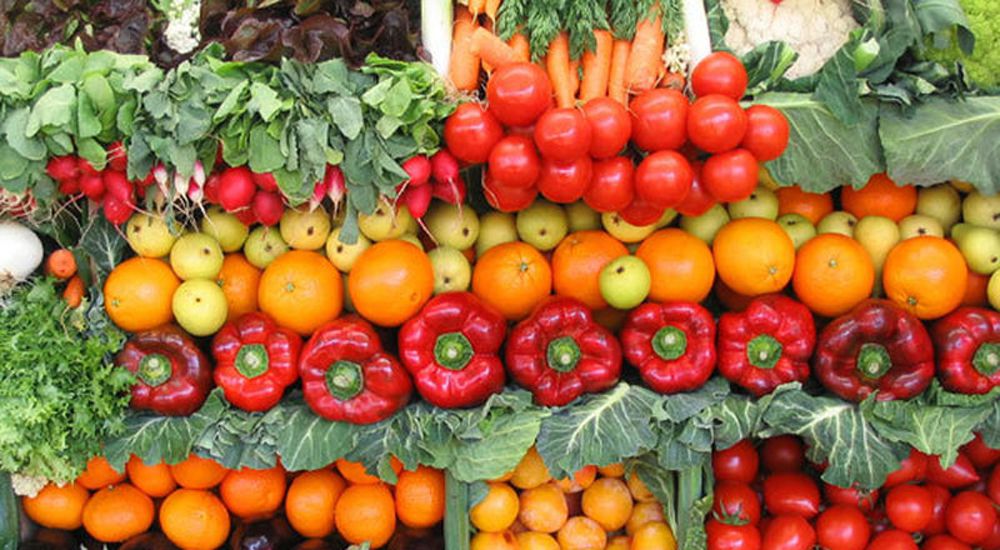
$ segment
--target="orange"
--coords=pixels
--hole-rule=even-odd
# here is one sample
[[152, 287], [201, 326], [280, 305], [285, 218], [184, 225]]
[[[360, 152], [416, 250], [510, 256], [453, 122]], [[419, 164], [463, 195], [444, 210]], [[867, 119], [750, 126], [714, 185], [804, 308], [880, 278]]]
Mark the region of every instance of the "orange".
[[510, 486], [505, 483], [490, 482], [487, 495], [470, 509], [470, 521], [476, 529], [486, 532], [501, 532], [507, 530], [514, 522], [518, 515], [519, 509], [519, 502], [517, 493]]
[[824, 216], [833, 211], [833, 202], [831, 194], [827, 193], [822, 194], [806, 192], [797, 186], [780, 187], [776, 192], [779, 204], [779, 216], [792, 213], [803, 215], [815, 226]]
[[120, 542], [149, 530], [154, 520], [154, 503], [149, 497], [128, 483], [124, 483], [116, 486], [105, 488], [93, 494], [83, 509], [83, 527], [92, 537], [102, 542]]
[[556, 294], [575, 298], [594, 310], [609, 306], [600, 292], [599, 277], [602, 268], [616, 258], [627, 255], [628, 251], [622, 243], [605, 232], [597, 230], [587, 230], [572, 233], [563, 239], [556, 248], [553, 254], [551, 264], [554, 290]]
[[564, 478], [556, 481], [557, 486], [565, 493], [575, 493], [583, 491], [592, 485], [596, 479], [597, 471], [597, 467], [592, 465], [588, 465], [575, 472], [571, 478]]
[[528, 531], [524, 531], [516, 535], [519, 550], [560, 550], [560, 544], [551, 535], [544, 533], [540, 533]]
[[216, 495], [208, 491], [189, 489], [179, 489], [168, 496], [160, 506], [159, 517], [161, 529], [170, 541], [183, 550], [213, 550], [223, 545], [229, 536], [230, 518], [226, 508]]
[[714, 260], [720, 279], [734, 292], [747, 296], [755, 296], [780, 291], [791, 280], [795, 259], [795, 250], [792, 241], [776, 222], [761, 218], [744, 218], [728, 222], [717, 234], [713, 243]]
[[204, 458], [191, 454], [187, 459], [177, 464], [170, 466], [170, 471], [174, 479], [181, 487], [193, 489], [210, 489], [221, 483], [229, 471], [213, 460]]
[[557, 536], [561, 549], [566, 550], [603, 550], [607, 541], [607, 535], [598, 523], [591, 519], [583, 516], [578, 516], [569, 519], [558, 532]]
[[[382, 481], [376, 476], [368, 473], [365, 467], [362, 463], [349, 461], [343, 458], [339, 458], [335, 463], [337, 469], [346, 481], [352, 484], [372, 484], [379, 483]], [[391, 467], [397, 475], [402, 471], [402, 463], [394, 456], [389, 458]]]
[[553, 533], [561, 529], [568, 519], [568, 507], [566, 498], [561, 490], [554, 483], [547, 483], [535, 488], [526, 490], [520, 494], [519, 505], [520, 509], [518, 519], [528, 530], [549, 533]]
[[676, 550], [677, 544], [673, 534], [669, 526], [663, 522], [650, 522], [639, 529], [632, 537], [631, 550]]
[[216, 280], [222, 288], [228, 304], [227, 322], [232, 321], [244, 314], [258, 310], [258, 292], [261, 275], [261, 271], [250, 263], [242, 253], [226, 254], [220, 273]]
[[621, 463], [614, 463], [601, 467], [599, 467], [598, 470], [601, 476], [606, 477], [623, 477], [625, 473], [625, 466]]
[[627, 536], [620, 535], [611, 538], [604, 550], [630, 550], [631, 546], [631, 537]]
[[170, 472], [170, 467], [162, 462], [151, 466], [146, 464], [138, 457], [133, 455], [125, 466], [130, 481], [134, 486], [153, 498], [162, 498], [171, 493], [177, 485]]
[[793, 287], [798, 298], [815, 313], [828, 317], [835, 317], [848, 312], [861, 302], [871, 296], [875, 281], [875, 269], [870, 255], [856, 240], [839, 234], [829, 233], [816, 236], [801, 246], [797, 252], [793, 277]]
[[247, 468], [236, 471], [230, 471], [223, 480], [220, 486], [219, 492], [227, 508], [235, 515], [244, 519], [252, 519], [269, 516], [280, 508], [285, 494], [286, 484], [285, 473], [279, 465], [273, 468], [260, 470]]
[[113, 322], [122, 329], [129, 332], [138, 332], [151, 329], [173, 321], [172, 304], [172, 297], [180, 282], [167, 263], [158, 259], [134, 257], [119, 264], [111, 271], [104, 285], [105, 310]]
[[470, 544], [470, 550], [521, 550], [517, 540], [514, 534], [509, 532], [499, 533], [480, 532], [473, 537]]
[[626, 484], [634, 500], [641, 502], [654, 501], [657, 499], [637, 474], [632, 474], [627, 477]]
[[703, 241], [676, 227], [658, 231], [646, 238], [636, 251], [636, 256], [643, 260], [650, 270], [651, 280], [649, 299], [656, 302], [679, 301], [701, 302], [708, 296], [715, 278], [715, 267], [712, 252]]
[[375, 244], [363, 252], [356, 261], [349, 275], [348, 286], [351, 302], [359, 314], [375, 324], [388, 327], [398, 326], [415, 315], [431, 296], [434, 284], [433, 268], [426, 254], [414, 244], [399, 240], [387, 240]]
[[395, 498], [397, 518], [405, 525], [412, 528], [426, 528], [434, 526], [443, 520], [445, 503], [445, 480], [443, 471], [419, 465], [415, 471], [404, 471], [399, 474], [395, 489]]
[[963, 298], [968, 277], [968, 269], [963, 256], [954, 244], [942, 238], [933, 236], [920, 236], [901, 241], [890, 250], [883, 266], [883, 286], [886, 296], [921, 319], [933, 319], [947, 314], [960, 305]]
[[70, 531], [81, 528], [84, 508], [90, 496], [88, 491], [78, 483], [70, 483], [61, 487], [49, 482], [35, 497], [23, 497], [22, 506], [26, 515], [36, 523], [44, 527]]
[[293, 250], [278, 257], [263, 271], [258, 291], [258, 301], [260, 310], [268, 314], [281, 326], [289, 328], [305, 336], [310, 334], [323, 324], [334, 319], [340, 314], [343, 304], [343, 285], [339, 271], [323, 256], [315, 252], [302, 250]]
[[356, 544], [369, 541], [372, 548], [379, 548], [385, 545], [394, 533], [396, 526], [395, 508], [390, 490], [383, 484], [369, 484], [365, 485], [354, 485], [345, 490], [338, 501], [335, 510], [336, 527], [342, 537], [349, 543]]
[[634, 505], [631, 514], [625, 526], [627, 535], [632, 535], [647, 523], [655, 521], [661, 522], [665, 521], [662, 504], [654, 500], [652, 501], [639, 502]]
[[348, 485], [341, 476], [330, 470], [324, 469], [302, 473], [294, 479], [288, 490], [285, 503], [286, 517], [293, 528], [301, 535], [308, 538], [323, 538], [333, 533], [335, 529], [334, 511], [337, 501]]
[[552, 478], [550, 473], [542, 458], [535, 447], [532, 446], [521, 460], [515, 469], [511, 479], [511, 484], [520, 489], [530, 489], [541, 485], [551, 480]]
[[87, 462], [86, 469], [78, 476], [77, 480], [85, 489], [95, 490], [119, 483], [125, 480], [126, 474], [113, 469], [104, 457], [97, 456], [92, 458]]
[[855, 189], [851, 187], [843, 187], [841, 195], [841, 203], [844, 210], [852, 214], [859, 219], [869, 215], [878, 215], [887, 217], [897, 222], [915, 211], [917, 200], [917, 189], [910, 185], [899, 186], [884, 173], [873, 175], [862, 189]]
[[494, 307], [510, 320], [519, 320], [527, 316], [550, 293], [552, 286], [552, 272], [550, 266], [540, 252], [524, 242], [509, 242], [491, 248], [479, 258], [473, 270], [472, 283], [472, 290], [481, 299]]
[[987, 289], [990, 277], [979, 274], [969, 269], [965, 292], [961, 304], [965, 306], [986, 306], [988, 299]]
[[598, 480], [583, 492], [582, 505], [582, 511], [588, 517], [594, 520], [604, 529], [608, 531], [616, 531], [624, 527], [632, 513], [633, 505], [632, 496], [626, 483], [618, 478], [603, 478]]

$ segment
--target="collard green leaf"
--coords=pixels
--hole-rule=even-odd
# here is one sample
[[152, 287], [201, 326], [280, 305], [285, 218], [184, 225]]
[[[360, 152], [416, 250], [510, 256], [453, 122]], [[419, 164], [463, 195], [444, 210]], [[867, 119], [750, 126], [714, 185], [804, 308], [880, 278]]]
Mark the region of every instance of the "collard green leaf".
[[741, 394], [732, 394], [728, 396], [721, 402], [713, 406], [710, 411], [714, 426], [714, 441], [717, 449], [726, 449], [746, 438], [751, 437], [765, 428], [764, 421], [764, 413], [770, 405], [774, 398], [788, 391], [795, 391], [800, 389], [801, 385], [797, 383], [789, 383], [778, 387], [771, 393], [759, 398], [754, 398]]
[[[483, 407], [459, 414], [477, 414], [482, 410], [493, 411], [480, 418], [470, 418], [478, 432], [477, 436], [462, 439], [451, 468], [452, 473], [457, 479], [468, 482], [484, 479], [494, 479], [512, 470], [535, 441], [539, 433], [542, 421], [550, 412], [545, 408], [531, 406], [530, 395], [522, 391], [494, 395]], [[520, 402], [511, 401], [510, 393], [515, 393]]]
[[101, 283], [111, 270], [122, 261], [127, 250], [127, 243], [116, 227], [103, 216], [91, 216], [87, 225], [81, 235], [77, 248], [85, 253], [92, 267], [91, 271], [95, 279], [92, 284]]
[[709, 380], [704, 386], [693, 392], [674, 394], [661, 400], [663, 414], [669, 420], [676, 423], [681, 423], [709, 408], [723, 402], [730, 393], [730, 384], [725, 378], [718, 376]]
[[194, 449], [197, 454], [211, 458], [230, 469], [240, 469], [244, 467], [262, 469], [273, 467], [277, 462], [277, 436], [285, 427], [283, 423], [284, 415], [283, 404], [264, 413], [251, 413], [230, 406], [219, 420], [209, 425], [196, 440]]
[[281, 153], [278, 140], [268, 135], [266, 127], [259, 125], [252, 127], [249, 136], [249, 166], [252, 171], [258, 173], [271, 173], [285, 165], [285, 158]]
[[814, 97], [826, 105], [830, 111], [838, 119], [848, 125], [854, 125], [863, 120], [866, 108], [861, 97], [854, 52], [861, 32], [857, 30], [851, 40], [826, 62], [819, 72], [819, 76]]
[[277, 438], [277, 450], [282, 459], [282, 463], [285, 468], [292, 471], [317, 469], [325, 467], [344, 455], [353, 447], [359, 427], [346, 423], [328, 421], [316, 415], [304, 402], [295, 402], [282, 404], [284, 416], [281, 429]]
[[746, 68], [748, 75], [747, 94], [756, 95], [770, 89], [779, 82], [798, 57], [798, 53], [785, 42], [775, 41], [769, 41], [758, 45], [741, 57], [742, 62]]
[[905, 443], [927, 454], [941, 456], [942, 464], [947, 467], [954, 463], [957, 457], [959, 447], [972, 440], [974, 428], [987, 419], [992, 411], [991, 406], [985, 405], [975, 408], [961, 408], [930, 405], [918, 399], [909, 401], [900, 400], [867, 404], [865, 410], [867, 418], [881, 435], [889, 440]]

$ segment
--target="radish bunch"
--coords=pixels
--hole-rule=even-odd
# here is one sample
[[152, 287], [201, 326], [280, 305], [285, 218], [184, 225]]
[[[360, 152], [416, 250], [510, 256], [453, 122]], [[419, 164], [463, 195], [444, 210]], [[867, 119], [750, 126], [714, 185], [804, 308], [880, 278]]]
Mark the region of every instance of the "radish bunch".
[[116, 225], [124, 224], [135, 210], [136, 199], [145, 197], [147, 188], [154, 182], [152, 171], [143, 181], [130, 181], [126, 175], [127, 159], [125, 150], [121, 142], [113, 142], [107, 149], [108, 162], [104, 170], [96, 170], [89, 161], [74, 155], [59, 156], [50, 159], [46, 167], [46, 173], [57, 182], [59, 191], [63, 194], [73, 196], [82, 194], [95, 204], [101, 205], [103, 213], [107, 220]]

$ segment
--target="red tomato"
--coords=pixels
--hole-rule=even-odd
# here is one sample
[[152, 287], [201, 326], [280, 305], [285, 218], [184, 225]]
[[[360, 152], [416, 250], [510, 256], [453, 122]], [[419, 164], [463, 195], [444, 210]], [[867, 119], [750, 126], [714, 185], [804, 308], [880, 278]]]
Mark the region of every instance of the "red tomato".
[[483, 188], [484, 196], [492, 207], [503, 212], [515, 212], [526, 208], [532, 204], [537, 196], [538, 192], [537, 188], [533, 187], [523, 188], [513, 188], [497, 184], [487, 172], [484, 178]]
[[870, 512], [878, 500], [879, 494], [877, 489], [869, 491], [860, 489], [856, 486], [848, 488], [839, 487], [828, 483], [824, 483], [824, 495], [828, 503], [854, 506], [865, 512]]
[[686, 126], [688, 138], [694, 145], [705, 152], [718, 153], [731, 150], [739, 146], [746, 132], [747, 126], [747, 116], [742, 107], [732, 98], [716, 94], [698, 98], [691, 106], [688, 112]]
[[926, 455], [915, 449], [911, 449], [908, 457], [902, 460], [899, 468], [894, 472], [889, 475], [883, 485], [886, 488], [913, 481], [921, 482], [925, 479], [927, 469], [928, 459]]
[[639, 165], [635, 173], [635, 194], [644, 201], [662, 209], [671, 208], [678, 204], [685, 198], [689, 191], [694, 177], [694, 172], [686, 158], [676, 151], [657, 151], [646, 157]]
[[522, 62], [509, 64], [493, 72], [488, 81], [486, 90], [489, 110], [500, 122], [508, 126], [526, 126], [531, 124], [550, 107], [552, 90], [549, 78], [541, 67], [532, 63]]
[[486, 162], [493, 147], [503, 136], [503, 131], [501, 126], [494, 116], [477, 103], [464, 103], [446, 120], [444, 127], [444, 140], [450, 152], [459, 159], [467, 163], [476, 164]]
[[507, 136], [500, 140], [493, 148], [489, 156], [488, 167], [489, 172], [495, 180], [505, 186], [523, 188], [530, 187], [534, 185], [540, 174], [541, 164], [533, 143], [530, 139], [520, 136]]
[[970, 460], [977, 469], [987, 469], [1000, 462], [1000, 449], [993, 449], [986, 445], [980, 433], [976, 433], [973, 440], [963, 446], [961, 450]]
[[691, 73], [691, 81], [692, 89], [698, 97], [713, 94], [720, 94], [738, 100], [745, 94], [748, 82], [748, 75], [741, 61], [732, 54], [725, 52], [714, 52], [701, 60]]
[[570, 108], [561, 108], [547, 111], [536, 122], [534, 132], [534, 140], [538, 149], [544, 158], [559, 162], [567, 162], [575, 160], [587, 154], [592, 141], [592, 132], [589, 122], [579, 110]]
[[919, 550], [917, 545], [910, 534], [899, 530], [892, 529], [883, 532], [872, 539], [866, 550]]
[[758, 172], [758, 165], [756, 160], [746, 149], [737, 149], [713, 155], [706, 161], [702, 169], [702, 180], [709, 193], [719, 202], [733, 202], [745, 199], [751, 195], [757, 184]]
[[583, 197], [586, 204], [598, 212], [615, 212], [625, 208], [632, 202], [634, 195], [634, 168], [631, 160], [626, 157], [613, 157], [611, 158], [594, 162], [591, 182]]
[[658, 88], [644, 92], [632, 100], [629, 105], [632, 119], [632, 141], [639, 148], [649, 152], [670, 149], [678, 149], [683, 146], [687, 138], [686, 122], [688, 117], [689, 105], [687, 98], [677, 90]]
[[939, 534], [927, 539], [922, 545], [922, 550], [973, 550], [970, 546], [960, 541], [949, 535], [943, 534]]
[[998, 517], [997, 523], [996, 521], [992, 534], [979, 543], [982, 549], [983, 550], [1000, 550], [1000, 517]]
[[627, 144], [632, 132], [632, 123], [629, 115], [624, 106], [619, 102], [606, 97], [590, 99], [583, 107], [584, 114], [590, 125], [592, 133], [592, 139], [589, 151], [592, 157], [596, 159], [602, 159], [612, 157], [622, 151]]
[[762, 548], [769, 550], [811, 550], [817, 541], [816, 532], [806, 519], [796, 515], [780, 515], [773, 518], [763, 532]]
[[780, 111], [767, 105], [753, 105], [746, 110], [748, 122], [746, 132], [740, 145], [749, 151], [761, 162], [769, 161], [780, 157], [787, 147], [790, 131], [788, 121]]
[[912, 533], [923, 530], [930, 522], [933, 516], [933, 498], [929, 490], [921, 486], [907, 484], [892, 488], [888, 493], [885, 500], [885, 506], [888, 517], [892, 524], [899, 530]]
[[956, 462], [946, 469], [942, 467], [940, 460], [936, 457], [929, 457], [927, 467], [927, 480], [953, 490], [969, 486], [979, 481], [980, 477], [972, 463], [964, 453], [959, 452]]
[[791, 472], [801, 471], [805, 462], [805, 455], [804, 446], [801, 439], [793, 435], [781, 435], [764, 440], [759, 452], [764, 470], [772, 473]]
[[816, 528], [818, 544], [822, 547], [831, 550], [864, 550], [868, 543], [871, 533], [867, 518], [857, 507], [843, 505], [835, 505], [824, 511], [816, 520]]
[[714, 486], [713, 509], [715, 516], [726, 520], [730, 519], [739, 520], [732, 522], [756, 524], [759, 522], [761, 514], [761, 503], [757, 492], [746, 483], [730, 481], [720, 481]]
[[951, 498], [951, 493], [945, 488], [940, 485], [929, 484], [924, 486], [929, 492], [932, 498], [931, 519], [929, 523], [924, 527], [923, 532], [926, 535], [932, 535], [945, 532], [946, 528], [945, 519], [945, 512], [947, 505]]
[[768, 511], [773, 515], [797, 515], [807, 518], [812, 518], [819, 512], [820, 504], [820, 496], [819, 489], [815, 481], [809, 476], [800, 472], [788, 472], [771, 475], [764, 480], [763, 487], [764, 501]]
[[752, 483], [757, 476], [759, 465], [759, 456], [752, 443], [748, 440], [744, 439], [727, 449], [714, 451], [712, 459], [712, 468], [716, 480], [725, 481], [736, 481], [746, 483]]
[[948, 504], [946, 510], [946, 525], [949, 533], [957, 539], [972, 546], [981, 542], [991, 535], [997, 521], [997, 515], [993, 504], [990, 499], [981, 493], [970, 491], [964, 491], [954, 496]]
[[757, 527], [750, 525], [730, 525], [711, 518], [705, 526], [708, 550], [759, 550], [761, 546], [761, 537]]
[[620, 210], [618, 213], [621, 218], [628, 223], [635, 226], [644, 226], [656, 223], [663, 215], [664, 209], [651, 205], [636, 196], [631, 203], [625, 208]]
[[685, 197], [674, 209], [679, 213], [686, 216], [700, 216], [709, 210], [716, 202], [714, 198], [708, 192], [702, 182], [701, 174], [703, 167], [703, 163], [699, 162], [692, 162], [691, 166], [694, 176], [690, 189]]
[[994, 467], [987, 484], [987, 493], [994, 502], [998, 505], [1000, 505], [1000, 464]]
[[592, 178], [592, 161], [589, 156], [582, 156], [575, 160], [563, 163], [558, 163], [547, 159], [542, 162], [541, 174], [538, 180], [538, 189], [548, 200], [558, 203], [570, 203], [579, 200], [590, 185]]

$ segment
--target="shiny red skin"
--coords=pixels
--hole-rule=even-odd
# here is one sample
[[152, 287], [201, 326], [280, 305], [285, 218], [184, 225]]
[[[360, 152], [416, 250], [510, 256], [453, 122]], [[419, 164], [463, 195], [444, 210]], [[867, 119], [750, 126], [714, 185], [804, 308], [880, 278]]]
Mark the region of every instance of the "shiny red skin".
[[646, 157], [639, 165], [635, 173], [635, 190], [637, 197], [654, 206], [662, 209], [671, 208], [678, 204], [687, 196], [694, 178], [694, 172], [686, 158], [676, 151], [657, 151]]
[[626, 157], [614, 157], [593, 162], [591, 182], [583, 196], [585, 203], [597, 212], [616, 212], [628, 206], [634, 198], [634, 167], [631, 160]]
[[985, 394], [1000, 385], [1000, 312], [980, 307], [961, 307], [934, 323], [932, 333], [939, 379], [944, 387], [950, 391], [967, 394]]
[[760, 447], [759, 452], [764, 470], [771, 473], [794, 472], [801, 471], [805, 463], [805, 451], [803, 441], [795, 435], [785, 434], [766, 439]]
[[753, 525], [730, 525], [711, 518], [705, 525], [708, 550], [761, 550], [761, 537], [758, 528]]
[[713, 94], [700, 97], [692, 104], [688, 112], [686, 124], [688, 138], [690, 142], [701, 150], [710, 153], [721, 153], [738, 147], [746, 132], [748, 123], [747, 116], [743, 109], [735, 99], [718, 94]]
[[514, 212], [525, 209], [532, 204], [538, 194], [537, 188], [533, 186], [526, 188], [516, 188], [505, 186], [494, 181], [489, 173], [484, 174], [483, 191], [486, 199], [492, 207], [502, 212]]
[[951, 498], [951, 494], [949, 490], [939, 485], [932, 484], [928, 484], [924, 486], [930, 493], [932, 499], [931, 514], [931, 520], [923, 529], [923, 533], [927, 536], [946, 532], [945, 516], [945, 512], [947, 505]]
[[867, 513], [872, 511], [879, 498], [879, 493], [878, 489], [867, 491], [860, 489], [856, 486], [848, 488], [839, 487], [828, 483], [823, 483], [823, 490], [824, 496], [828, 504], [837, 505], [847, 505], [857, 507], [862, 511]]
[[[716, 360], [715, 341], [715, 324], [712, 314], [698, 303], [672, 302], [668, 303], [645, 303], [631, 311], [620, 333], [620, 337], [627, 361], [638, 370], [645, 384], [658, 393], [668, 394], [695, 390], [704, 385], [714, 372]], [[672, 330], [680, 330], [686, 340], [680, 356], [670, 352], [678, 350], [660, 349], [656, 335], [668, 328]]]
[[994, 505], [988, 497], [981, 493], [970, 491], [964, 491], [953, 496], [947, 506], [945, 514], [945, 522], [949, 533], [957, 539], [967, 544], [975, 545], [983, 541], [993, 533], [997, 519], [997, 515]]
[[679, 149], [688, 140], [686, 127], [689, 108], [689, 103], [686, 97], [677, 90], [658, 88], [643, 93], [632, 100], [629, 105], [632, 121], [632, 141], [635, 146], [647, 152]]
[[967, 487], [976, 483], [981, 479], [974, 466], [967, 456], [960, 451], [955, 462], [955, 463], [944, 469], [939, 459], [935, 457], [928, 457], [927, 478], [929, 482], [938, 484], [952, 490]]
[[961, 450], [970, 460], [977, 469], [985, 470], [1000, 462], [1000, 449], [994, 449], [989, 447], [984, 441], [980, 433], [975, 433], [973, 440], [963, 446]]
[[726, 449], [713, 451], [712, 460], [712, 470], [716, 480], [724, 480], [751, 483], [756, 479], [759, 469], [759, 456], [757, 451], [749, 440], [745, 439]]
[[619, 154], [627, 145], [632, 132], [632, 121], [624, 106], [619, 102], [606, 97], [600, 97], [589, 100], [583, 107], [584, 114], [590, 125], [592, 133], [592, 138], [589, 153], [595, 159], [603, 159], [612, 157]]
[[[115, 358], [115, 365], [125, 368], [136, 375], [136, 381], [131, 390], [131, 408], [138, 410], [148, 410], [164, 416], [190, 416], [202, 406], [213, 386], [212, 365], [188, 334], [172, 324], [132, 335]], [[148, 382], [158, 382], [144, 377], [142, 368], [143, 360], [150, 355], [158, 355], [170, 362], [169, 378], [152, 386]]]
[[651, 204], [636, 196], [628, 206], [618, 212], [622, 219], [631, 224], [637, 226], [643, 226], [650, 225], [657, 222], [663, 215], [664, 209]]
[[747, 129], [740, 146], [751, 152], [759, 162], [766, 162], [780, 157], [787, 147], [789, 139], [790, 129], [787, 119], [779, 110], [767, 105], [752, 105], [746, 111], [748, 119]]
[[996, 465], [993, 469], [989, 477], [987, 485], [987, 493], [996, 505], [1000, 506], [1000, 465]]
[[769, 550], [812, 550], [817, 541], [816, 532], [806, 519], [800, 516], [792, 515], [783, 515], [774, 517], [763, 531], [762, 548]]
[[[223, 390], [226, 400], [244, 410], [254, 412], [269, 410], [279, 403], [286, 388], [295, 382], [299, 376], [298, 362], [302, 345], [301, 337], [292, 330], [278, 326], [269, 316], [260, 312], [251, 312], [225, 324], [213, 338], [212, 352], [216, 365], [214, 373], [215, 383]], [[243, 373], [246, 363], [241, 363], [240, 352], [246, 346], [255, 346], [266, 355], [265, 370], [250, 378]]]
[[809, 476], [800, 472], [789, 472], [771, 475], [764, 480], [763, 487], [764, 503], [770, 515], [797, 515], [808, 519], [818, 515], [820, 508], [820, 493], [816, 482]]
[[741, 61], [731, 53], [718, 51], [710, 54], [700, 61], [691, 74], [691, 88], [697, 97], [713, 94], [720, 94], [739, 101], [745, 94], [748, 82], [748, 75]]
[[871, 535], [871, 530], [866, 516], [856, 507], [844, 505], [835, 505], [826, 509], [817, 519], [815, 525], [818, 543], [821, 547], [833, 550], [864, 550], [867, 545]]
[[912, 533], [921, 531], [933, 520], [933, 508], [934, 500], [929, 490], [922, 486], [906, 484], [892, 488], [886, 495], [885, 504], [887, 515], [891, 523], [899, 530]]
[[536, 64], [524, 62], [518, 62], [505, 65], [492, 73], [487, 83], [486, 95], [490, 111], [500, 123], [509, 126], [529, 126], [550, 107], [552, 92], [551, 84], [544, 70]]
[[911, 482], [920, 482], [924, 480], [926, 476], [929, 459], [927, 455], [911, 447], [909, 456], [903, 459], [899, 467], [896, 471], [889, 474], [883, 484], [883, 488], [889, 488], [901, 484]]
[[222, 171], [217, 192], [220, 205], [228, 212], [233, 212], [249, 206], [258, 187], [254, 182], [252, 173], [246, 166], [230, 167]]
[[592, 181], [593, 165], [591, 158], [585, 155], [566, 162], [558, 162], [547, 159], [543, 159], [537, 185], [538, 189], [545, 198], [553, 202], [565, 204], [575, 202], [582, 198]]
[[972, 550], [972, 547], [947, 534], [938, 534], [931, 537], [924, 542], [921, 547], [922, 550]]
[[728, 523], [747, 523], [754, 525], [759, 523], [761, 516], [761, 501], [757, 493], [750, 485], [741, 482], [721, 481], [715, 484], [713, 495], [713, 513], [715, 517]]
[[589, 123], [586, 118], [579, 110], [570, 108], [558, 108], [547, 111], [537, 120], [534, 130], [534, 141], [542, 156], [547, 159], [564, 163], [572, 161], [588, 154], [592, 141], [592, 132]]
[[506, 136], [495, 145], [489, 154], [488, 167], [490, 174], [499, 182], [508, 187], [526, 188], [534, 185], [538, 179], [541, 172], [541, 163], [532, 141], [524, 136]]
[[701, 173], [702, 181], [708, 193], [718, 202], [733, 202], [743, 200], [750, 196], [756, 187], [759, 168], [757, 161], [750, 152], [745, 149], [739, 148], [712, 155], [706, 160]]
[[694, 175], [689, 191], [682, 201], [673, 208], [680, 214], [687, 216], [699, 216], [707, 212], [717, 201], [708, 191], [703, 182], [702, 173], [704, 163], [696, 161], [691, 163], [691, 167], [693, 171]]
[[503, 130], [496, 118], [479, 104], [470, 102], [460, 105], [450, 117], [445, 121], [443, 136], [448, 149], [455, 157], [464, 162], [472, 164], [478, 164], [486, 162], [493, 147], [503, 136]]
[[908, 533], [894, 529], [890, 529], [882, 532], [873, 538], [870, 542], [866, 550], [919, 550], [917, 545], [912, 536]]

